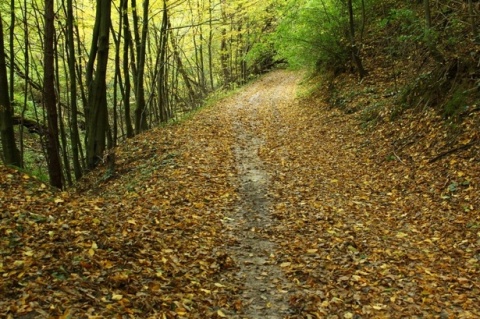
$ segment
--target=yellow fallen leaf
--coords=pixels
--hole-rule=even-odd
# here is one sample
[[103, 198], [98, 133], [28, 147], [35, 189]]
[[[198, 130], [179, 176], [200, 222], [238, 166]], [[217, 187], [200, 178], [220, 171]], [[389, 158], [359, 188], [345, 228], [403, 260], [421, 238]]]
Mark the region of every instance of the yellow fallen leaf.
[[398, 232], [396, 235], [397, 238], [404, 238], [408, 236], [407, 234], [402, 232]]
[[123, 297], [123, 295], [113, 293], [111, 299], [117, 301], [121, 300]]
[[291, 264], [291, 262], [284, 262], [280, 264], [280, 267], [283, 268], [289, 267]]
[[202, 202], [196, 202], [193, 204], [195, 208], [201, 209], [205, 207], [205, 204]]
[[225, 287], [225, 286], [219, 283], [217, 283], [213, 284], [217, 287], [221, 288]]
[[217, 313], [218, 316], [224, 318], [228, 317], [220, 310], [218, 310]]
[[373, 309], [377, 310], [381, 310], [385, 308], [385, 305], [381, 304], [376, 304], [372, 306], [373, 308]]
[[30, 257], [34, 255], [34, 252], [31, 250], [27, 250], [24, 252], [24, 256], [25, 255]]

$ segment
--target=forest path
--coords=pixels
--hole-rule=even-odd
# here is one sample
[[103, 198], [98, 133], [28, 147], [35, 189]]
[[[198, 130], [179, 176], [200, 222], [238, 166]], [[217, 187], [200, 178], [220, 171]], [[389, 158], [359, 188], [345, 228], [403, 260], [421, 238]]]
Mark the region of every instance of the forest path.
[[[85, 177], [74, 191], [58, 192], [24, 173], [0, 166], [0, 318], [99, 317], [172, 318], [293, 319], [316, 318], [480, 318], [480, 223], [478, 218], [480, 174], [476, 157], [466, 160], [458, 153], [432, 164], [423, 150], [394, 149], [395, 142], [409, 143], [411, 134], [408, 129], [403, 131], [404, 140], [398, 137], [398, 121], [377, 129], [371, 133], [361, 127], [358, 114], [347, 114], [314, 98], [295, 99], [300, 74], [286, 71], [274, 71], [247, 85], [234, 94], [178, 123], [156, 128], [129, 140], [116, 150], [116, 172], [113, 176], [102, 166]], [[416, 123], [406, 121], [406, 129]]]
[[219, 107], [233, 127], [235, 158], [239, 183], [239, 199], [231, 217], [234, 221], [228, 224], [239, 246], [225, 247], [240, 268], [238, 275], [243, 279], [243, 318], [401, 318], [422, 316], [426, 318], [480, 318], [480, 235], [478, 186], [480, 182], [477, 166], [472, 165], [478, 158], [451, 157], [440, 163], [430, 163], [428, 158], [435, 158], [419, 146], [398, 155], [398, 142], [412, 139], [408, 129], [399, 134], [399, 126], [413, 127], [424, 119], [420, 117], [405, 124], [393, 121], [370, 132], [361, 125], [362, 114], [346, 114], [344, 110], [327, 105], [315, 98], [295, 99], [299, 74], [276, 70], [250, 85]]
[[228, 101], [224, 108], [232, 124], [235, 138], [234, 152], [237, 171], [237, 181], [239, 185], [239, 198], [237, 204], [232, 213], [227, 215], [228, 219], [227, 225], [236, 244], [230, 247], [230, 252], [238, 267], [235, 279], [243, 283], [242, 296], [243, 309], [241, 318], [284, 318], [288, 312], [288, 292], [292, 285], [287, 282], [278, 262], [276, 246], [271, 240], [273, 219], [270, 213], [271, 204], [268, 197], [269, 177], [263, 162], [259, 156], [265, 142], [265, 133], [263, 129], [264, 116], [275, 117], [276, 109], [279, 104], [288, 105], [294, 102], [298, 74], [279, 72], [274, 72], [251, 85]]

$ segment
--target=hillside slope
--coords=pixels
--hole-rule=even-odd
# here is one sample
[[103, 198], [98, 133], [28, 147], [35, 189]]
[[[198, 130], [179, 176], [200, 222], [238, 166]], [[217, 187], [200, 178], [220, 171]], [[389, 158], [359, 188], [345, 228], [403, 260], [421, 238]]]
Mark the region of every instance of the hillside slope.
[[[184, 122], [156, 129], [130, 140], [116, 152], [117, 166], [114, 176], [105, 167], [93, 172], [74, 191], [58, 192], [22, 173], [1, 166], [0, 191], [0, 315], [7, 318], [221, 318], [475, 318], [480, 316], [480, 297], [479, 145], [475, 119], [465, 121], [463, 130], [456, 137], [457, 144], [449, 144], [452, 135], [435, 112], [407, 113], [395, 121], [381, 121], [374, 127], [366, 125], [361, 112], [346, 112], [315, 97], [295, 99], [296, 84], [302, 76], [288, 71], [274, 71], [214, 106], [202, 110]], [[357, 96], [364, 102], [374, 94], [368, 93]], [[346, 90], [357, 82], [345, 80]]]

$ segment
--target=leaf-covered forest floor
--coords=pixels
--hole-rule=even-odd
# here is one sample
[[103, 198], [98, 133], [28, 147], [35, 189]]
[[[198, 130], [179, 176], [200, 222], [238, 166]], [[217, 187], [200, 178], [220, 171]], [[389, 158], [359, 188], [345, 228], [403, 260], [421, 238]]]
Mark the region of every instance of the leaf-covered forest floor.
[[479, 208], [480, 162], [478, 139], [478, 118], [467, 118], [453, 140], [451, 130], [431, 109], [419, 113], [407, 113], [395, 121], [380, 123], [373, 129], [364, 127], [362, 116], [330, 107], [314, 97], [294, 99], [300, 74], [276, 70], [214, 106], [202, 110], [186, 121], [156, 129], [130, 140], [116, 151], [116, 175], [110, 176], [105, 168], [93, 172], [72, 191], [57, 192], [26, 174], [0, 166], [0, 317], [11, 318], [440, 318], [480, 318], [480, 231]]

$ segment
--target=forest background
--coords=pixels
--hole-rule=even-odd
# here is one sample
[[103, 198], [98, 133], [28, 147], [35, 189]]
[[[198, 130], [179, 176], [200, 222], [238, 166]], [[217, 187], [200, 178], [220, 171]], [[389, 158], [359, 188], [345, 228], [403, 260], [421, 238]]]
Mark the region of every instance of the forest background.
[[[115, 156], [114, 147], [127, 139], [143, 132], [154, 126], [174, 120], [203, 105], [208, 98], [243, 85], [257, 75], [279, 66], [307, 69], [316, 83], [311, 93], [321, 87], [322, 97], [332, 106], [359, 113], [367, 125], [400, 116], [405, 110], [433, 107], [453, 127], [458, 127], [458, 121], [478, 111], [479, 69], [478, 1], [432, 1], [344, 0], [300, 1], [190, 0], [168, 1], [83, 1], [67, 0], [57, 1], [4, 1], [0, 2], [2, 28], [0, 34], [0, 110], [3, 163], [19, 167], [58, 188], [66, 188], [101, 163], [109, 164], [110, 175], [114, 172]], [[349, 105], [349, 101], [360, 96], [374, 97], [363, 104]], [[360, 85], [347, 85], [341, 80], [354, 76]]]
[[[184, 318], [267, 317], [268, 312], [287, 318], [404, 318], [479, 318], [480, 225], [478, 217], [480, 174], [480, 52], [478, 30], [479, 1], [467, 0], [365, 0], [237, 1], [215, 0], [148, 1], [0, 0], [0, 108], [1, 160], [7, 165], [0, 165], [0, 297], [0, 315], [9, 318], [89, 317]], [[299, 72], [279, 70], [260, 76], [273, 69], [290, 67]]]

